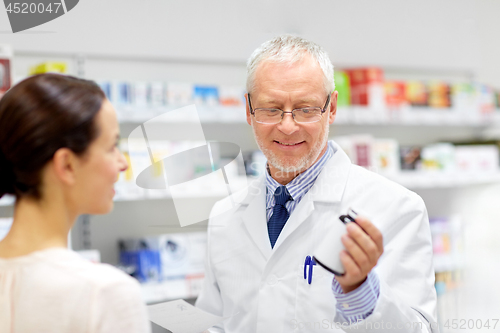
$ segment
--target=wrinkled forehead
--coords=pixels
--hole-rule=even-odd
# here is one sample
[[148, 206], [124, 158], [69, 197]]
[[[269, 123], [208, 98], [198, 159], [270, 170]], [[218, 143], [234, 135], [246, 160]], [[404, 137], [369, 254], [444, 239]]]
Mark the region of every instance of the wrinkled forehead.
[[327, 84], [327, 80], [318, 60], [306, 51], [297, 54], [288, 56], [281, 55], [270, 56], [260, 61], [253, 74], [250, 80], [250, 92], [256, 93], [256, 88], [265, 86], [271, 88], [277, 86], [292, 86], [311, 85], [323, 92]]
[[318, 62], [310, 56], [305, 56], [300, 59], [296, 59], [293, 61], [278, 61], [274, 59], [267, 59], [261, 62], [256, 69], [254, 76], [254, 85], [259, 85], [263, 83], [277, 82], [282, 83], [299, 81], [305, 84], [310, 83], [309, 80], [319, 81], [323, 82], [324, 75]]

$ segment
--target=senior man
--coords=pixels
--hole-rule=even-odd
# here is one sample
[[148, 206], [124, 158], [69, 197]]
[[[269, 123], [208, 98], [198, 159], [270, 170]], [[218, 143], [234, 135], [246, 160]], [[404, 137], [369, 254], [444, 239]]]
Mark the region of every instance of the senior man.
[[[211, 328], [212, 332], [255, 332], [268, 333], [300, 331], [307, 332], [345, 331], [366, 332], [437, 332], [436, 301], [430, 232], [425, 205], [418, 195], [376, 174], [352, 164], [347, 156], [335, 142], [328, 140], [329, 128], [336, 116], [337, 93], [334, 89], [333, 67], [326, 52], [319, 46], [302, 38], [284, 35], [264, 43], [251, 55], [247, 65], [247, 121], [252, 127], [257, 144], [267, 158], [267, 174], [251, 184], [249, 194], [234, 208], [224, 213], [224, 200], [214, 206], [209, 223], [205, 282], [195, 306], [225, 318], [220, 326]], [[345, 276], [335, 276], [318, 265], [306, 266], [306, 274], [312, 266], [312, 275], [304, 276], [305, 259], [314, 254], [314, 250], [329, 229], [350, 207], [360, 209], [370, 220], [361, 217], [347, 226], [347, 233], [341, 240], [346, 248], [339, 256], [345, 268]]]

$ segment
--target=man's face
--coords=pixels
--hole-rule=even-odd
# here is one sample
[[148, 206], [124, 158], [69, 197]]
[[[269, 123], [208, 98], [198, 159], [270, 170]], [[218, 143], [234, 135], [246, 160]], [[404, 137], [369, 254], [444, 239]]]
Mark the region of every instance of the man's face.
[[[298, 123], [294, 121], [291, 114], [286, 113], [279, 124], [263, 124], [255, 122], [255, 118], [251, 115], [247, 101], [247, 122], [252, 125], [256, 140], [259, 147], [267, 158], [273, 176], [275, 171], [298, 173], [302, 172], [311, 166], [322, 154], [326, 149], [326, 144], [328, 137], [328, 127], [335, 119], [336, 110], [337, 92], [331, 94], [331, 101], [319, 122], [311, 123]], [[306, 55], [302, 60], [294, 63], [278, 63], [264, 60], [258, 67], [255, 73], [254, 90], [250, 93], [252, 108], [275, 108], [287, 111], [303, 107], [324, 107], [328, 96], [325, 92], [324, 85], [323, 73], [318, 63], [310, 55]]]

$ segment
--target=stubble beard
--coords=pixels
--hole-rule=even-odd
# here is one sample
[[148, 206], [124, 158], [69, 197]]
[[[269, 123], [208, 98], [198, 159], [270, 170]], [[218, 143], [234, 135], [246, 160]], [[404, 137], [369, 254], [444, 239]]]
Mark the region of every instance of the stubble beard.
[[272, 150], [265, 147], [262, 141], [256, 134], [255, 130], [253, 126], [252, 127], [257, 144], [264, 155], [267, 159], [268, 163], [278, 170], [282, 173], [291, 174], [298, 174], [304, 171], [311, 165], [316, 161], [321, 151], [325, 146], [328, 140], [329, 130], [329, 124], [330, 123], [326, 122], [323, 136], [321, 139], [319, 144], [311, 149], [309, 153], [295, 161], [295, 163], [293, 159], [292, 161], [281, 158], [275, 154]]

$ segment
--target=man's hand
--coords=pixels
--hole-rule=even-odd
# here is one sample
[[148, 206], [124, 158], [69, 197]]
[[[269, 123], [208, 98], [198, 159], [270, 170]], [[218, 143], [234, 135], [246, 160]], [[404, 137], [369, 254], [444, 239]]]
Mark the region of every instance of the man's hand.
[[345, 293], [355, 290], [358, 287], [365, 281], [368, 274], [375, 266], [383, 251], [383, 237], [381, 233], [368, 219], [358, 216], [355, 223], [347, 223], [347, 234], [342, 236], [342, 241], [347, 251], [340, 252], [340, 259], [345, 269], [345, 275], [341, 277], [337, 275], [335, 278], [339, 283]]

